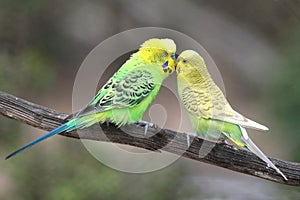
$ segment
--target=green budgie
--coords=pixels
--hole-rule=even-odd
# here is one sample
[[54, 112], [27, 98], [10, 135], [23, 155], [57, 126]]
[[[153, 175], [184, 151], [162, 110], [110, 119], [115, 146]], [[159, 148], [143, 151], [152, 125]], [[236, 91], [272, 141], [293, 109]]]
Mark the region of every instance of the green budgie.
[[[6, 159], [11, 157], [40, 142], [52, 136], [63, 132], [67, 132], [88, 127], [96, 123], [102, 123], [108, 120], [120, 127], [120, 126], [141, 121], [142, 117], [148, 106], [157, 95], [163, 81], [166, 78], [174, 71], [175, 65], [175, 56], [176, 46], [173, 40], [169, 39], [161, 39], [153, 38], [144, 42], [136, 53], [134, 53], [108, 81], [100, 90], [93, 100], [72, 119], [68, 122], [31, 142], [7, 156]], [[146, 133], [148, 125], [146, 122], [145, 133]]]
[[245, 128], [249, 128], [261, 130], [268, 130], [268, 128], [249, 119], [234, 111], [217, 85], [215, 84], [208, 71], [205, 63], [202, 57], [197, 52], [190, 50], [186, 50], [179, 55], [176, 65], [178, 88], [179, 97], [188, 114], [194, 130], [196, 131], [197, 135], [202, 136], [215, 141], [221, 138], [222, 140], [227, 138], [237, 145], [237, 146], [247, 148], [265, 162], [286, 180], [287, 178], [267, 157], [253, 142], [248, 135]]

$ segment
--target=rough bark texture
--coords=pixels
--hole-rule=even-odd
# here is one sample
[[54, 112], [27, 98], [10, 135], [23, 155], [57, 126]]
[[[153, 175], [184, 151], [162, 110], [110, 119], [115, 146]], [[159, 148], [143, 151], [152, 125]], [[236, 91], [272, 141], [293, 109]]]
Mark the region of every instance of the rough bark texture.
[[[100, 125], [96, 125], [80, 132], [80, 138], [85, 139], [95, 140], [125, 144], [151, 150], [162, 150], [195, 160], [207, 163], [264, 179], [283, 184], [300, 186], [300, 164], [284, 161], [274, 158], [270, 158], [274, 163], [287, 177], [289, 181], [286, 181], [277, 173], [273, 169], [267, 168], [265, 163], [252, 153], [242, 149], [238, 149], [230, 145], [223, 143], [219, 143], [215, 144], [211, 142], [189, 136], [192, 142], [189, 148], [187, 148], [187, 134], [176, 132], [170, 130], [157, 128], [153, 126], [149, 128], [147, 136], [152, 135], [151, 137], [143, 138], [144, 128], [142, 124], [129, 125], [120, 129], [111, 124], [108, 126], [105, 124], [101, 125], [102, 133], [96, 132]], [[5, 116], [44, 130], [48, 131], [66, 122], [68, 115], [24, 100], [0, 91], [0, 113]], [[63, 136], [79, 139], [78, 133], [74, 132], [69, 133], [62, 133]], [[210, 153], [203, 157], [200, 152], [205, 152], [206, 147]], [[214, 146], [210, 151], [211, 145]]]

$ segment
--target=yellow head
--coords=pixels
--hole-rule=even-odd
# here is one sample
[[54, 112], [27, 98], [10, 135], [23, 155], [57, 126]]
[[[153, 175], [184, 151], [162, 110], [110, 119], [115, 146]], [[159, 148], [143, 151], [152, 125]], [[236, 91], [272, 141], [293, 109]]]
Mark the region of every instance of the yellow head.
[[184, 50], [178, 57], [176, 61], [176, 67], [177, 77], [180, 78], [190, 79], [194, 79], [196, 78], [198, 82], [199, 80], [200, 79], [204, 79], [210, 76], [207, 70], [206, 65], [202, 57], [196, 52], [192, 50]]
[[148, 64], [158, 64], [160, 72], [165, 75], [168, 76], [175, 70], [175, 59], [176, 45], [172, 39], [160, 39], [154, 38], [146, 41], [142, 44], [138, 52], [138, 53], [147, 63]]

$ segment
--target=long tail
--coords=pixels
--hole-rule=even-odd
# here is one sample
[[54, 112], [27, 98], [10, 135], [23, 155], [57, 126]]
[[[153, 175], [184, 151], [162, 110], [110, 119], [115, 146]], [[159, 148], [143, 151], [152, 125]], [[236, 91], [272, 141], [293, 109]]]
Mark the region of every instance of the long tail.
[[266, 162], [268, 166], [272, 168], [279, 174], [287, 181], [288, 180], [284, 174], [271, 162], [268, 158], [254, 143], [248, 136], [247, 132], [246, 132], [245, 128], [244, 128], [240, 126], [241, 132], [242, 130], [243, 137], [243, 141], [249, 150], [255, 154], [261, 159], [265, 162]]
[[22, 147], [10, 154], [5, 158], [6, 160], [14, 156], [28, 148], [31, 147], [36, 144], [54, 135], [61, 133], [65, 131], [70, 131], [76, 129], [76, 125], [75, 120], [77, 119], [74, 119], [70, 121], [49, 132], [42, 136], [30, 142], [24, 146]]

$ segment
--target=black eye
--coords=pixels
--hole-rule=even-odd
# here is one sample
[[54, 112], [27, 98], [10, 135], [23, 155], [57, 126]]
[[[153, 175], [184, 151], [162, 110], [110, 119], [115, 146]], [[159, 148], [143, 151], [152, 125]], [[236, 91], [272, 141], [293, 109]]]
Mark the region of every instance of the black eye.
[[184, 58], [182, 62], [185, 64], [187, 63], [187, 60], [185, 59]]
[[168, 56], [168, 52], [163, 52], [163, 56], [165, 57]]

